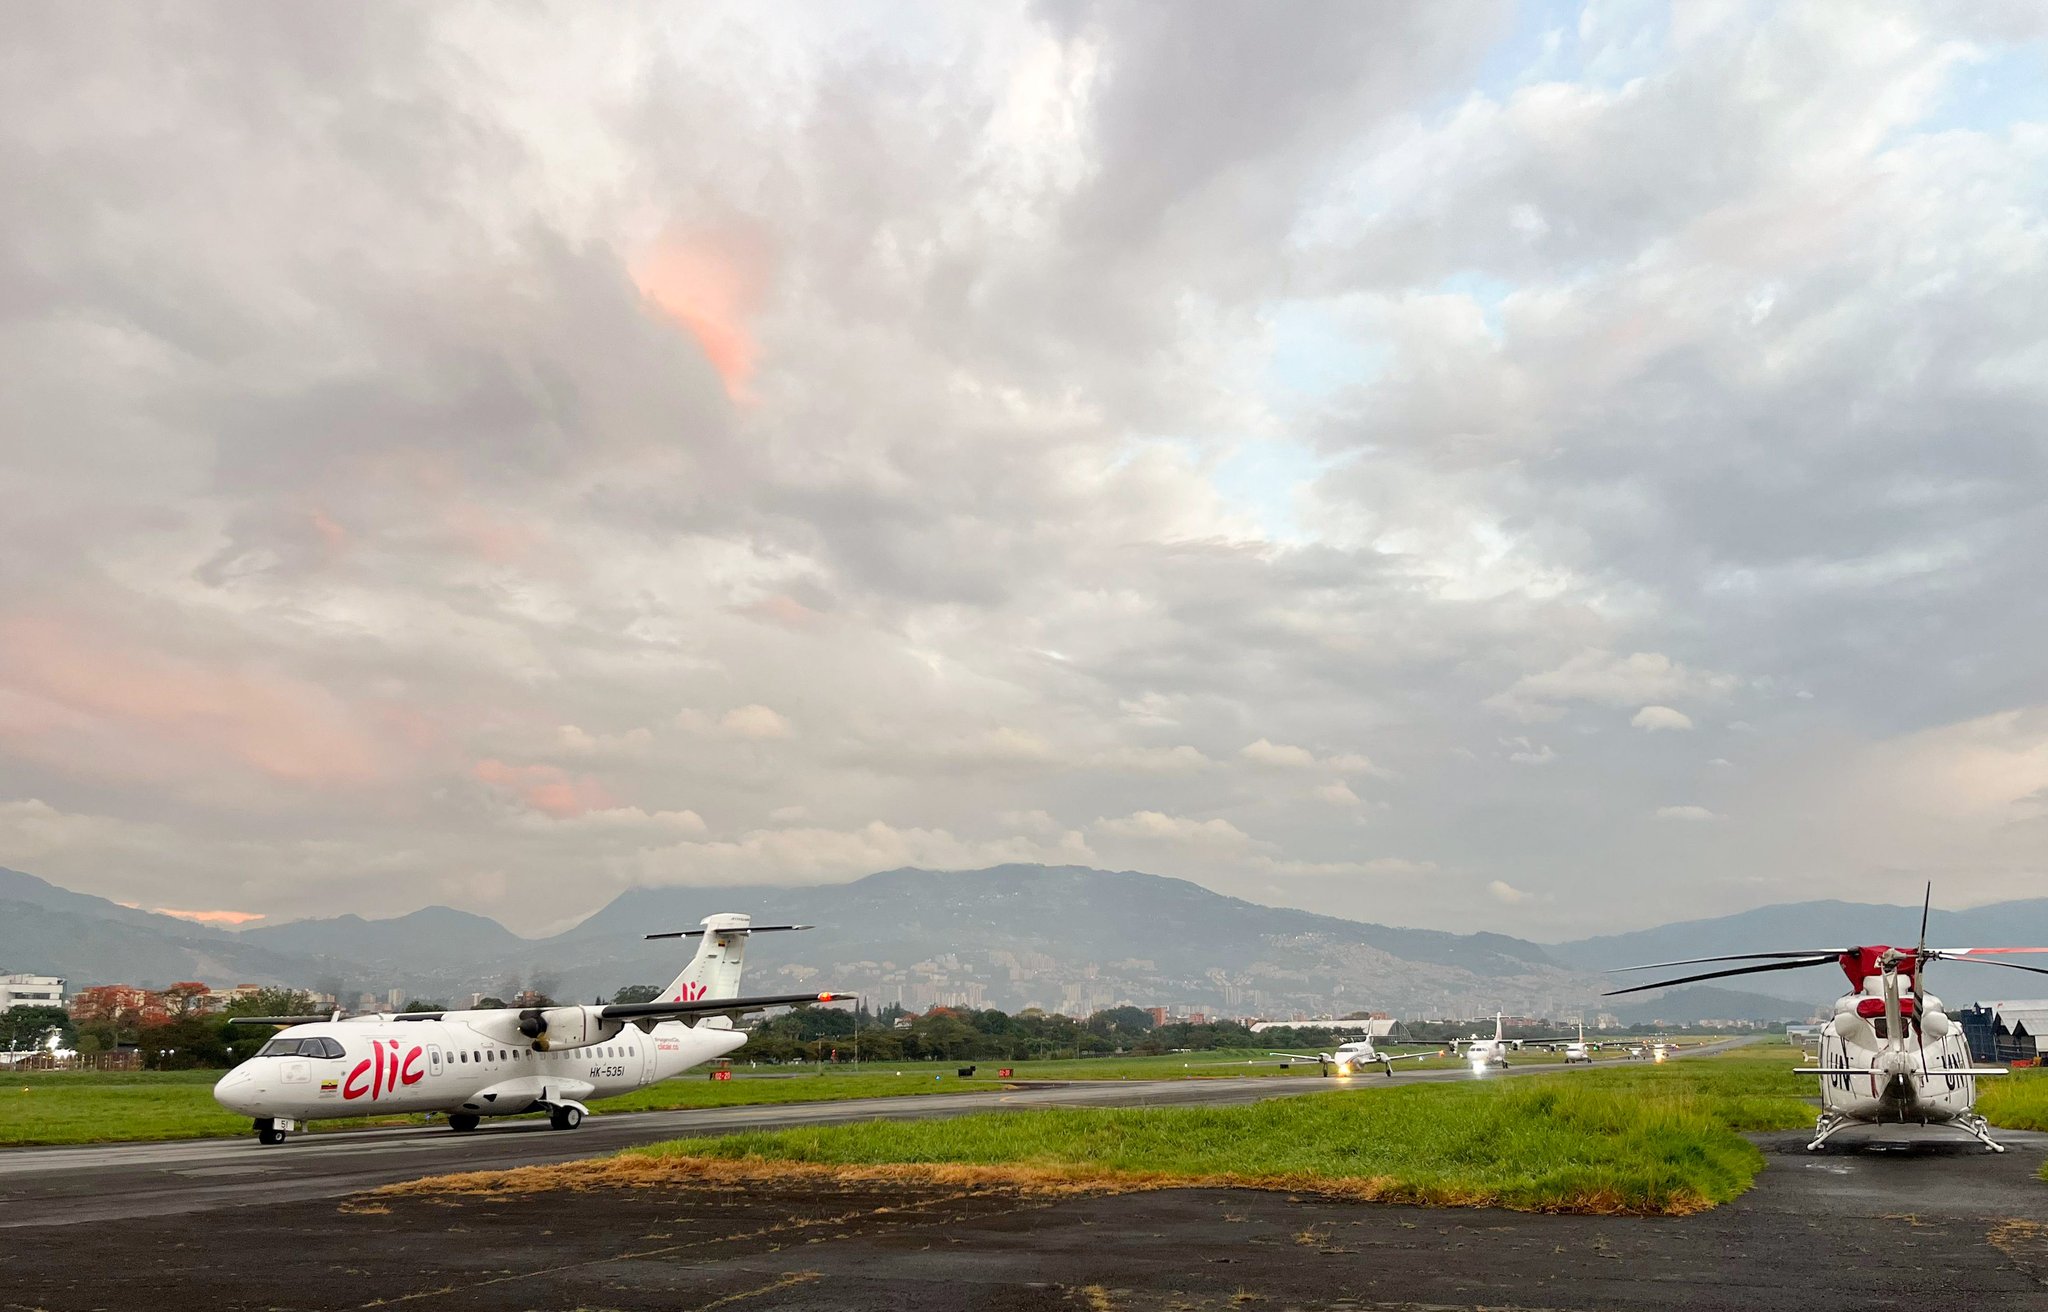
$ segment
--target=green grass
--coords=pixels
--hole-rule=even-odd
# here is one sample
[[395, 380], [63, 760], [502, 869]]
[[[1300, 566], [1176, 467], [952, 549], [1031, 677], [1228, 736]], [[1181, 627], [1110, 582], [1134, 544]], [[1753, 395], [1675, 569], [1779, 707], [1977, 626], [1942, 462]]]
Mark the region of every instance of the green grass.
[[184, 1072], [0, 1072], [0, 1145], [76, 1144], [117, 1140], [205, 1138], [246, 1133], [250, 1120], [228, 1112], [212, 1100], [211, 1090], [221, 1071]]
[[[1257, 1075], [1280, 1078], [1319, 1079], [1313, 1065], [1283, 1070], [1261, 1050], [1026, 1062], [978, 1061], [975, 1079], [958, 1079], [954, 1063], [911, 1062], [868, 1064], [859, 1075], [842, 1071], [821, 1075], [806, 1067], [738, 1069], [732, 1081], [711, 1081], [701, 1072], [688, 1074], [594, 1105], [600, 1113], [681, 1109], [958, 1092], [1001, 1087], [994, 1073], [1009, 1064], [1016, 1079], [1150, 1079]], [[210, 1096], [219, 1071], [179, 1072], [19, 1072], [0, 1074], [0, 1147], [238, 1136], [249, 1132], [249, 1119], [224, 1111]], [[315, 1122], [317, 1133], [419, 1122], [416, 1115]], [[1517, 1065], [1556, 1060], [1544, 1053], [1517, 1054]], [[1398, 1071], [1459, 1063], [1433, 1061], [1400, 1063]], [[1386, 1083], [1376, 1072], [1358, 1078]]]
[[[210, 1096], [221, 1071], [179, 1072], [19, 1072], [0, 1075], [0, 1147], [223, 1137], [249, 1133], [250, 1118], [225, 1111]], [[1002, 1087], [993, 1079], [958, 1080], [953, 1067], [911, 1063], [895, 1076], [896, 1067], [870, 1073], [818, 1075], [793, 1068], [785, 1079], [742, 1071], [731, 1081], [711, 1081], [702, 1072], [680, 1076], [594, 1105], [599, 1113], [680, 1109], [959, 1092]], [[314, 1122], [314, 1133], [419, 1123], [417, 1114]]]
[[[1314, 1066], [1284, 1071], [1261, 1051], [1244, 1051], [1006, 1063], [1002, 1061], [866, 1063], [858, 1075], [841, 1068], [821, 1076], [812, 1067], [738, 1068], [732, 1081], [711, 1081], [701, 1070], [595, 1104], [599, 1112], [627, 1112], [964, 1092], [1000, 1088], [996, 1072], [1008, 1064], [1018, 1079], [1146, 1079], [1256, 1075], [1316, 1079]], [[249, 1132], [249, 1118], [226, 1112], [210, 1096], [221, 1072], [0, 1072], [0, 1147], [236, 1136]], [[415, 1115], [314, 1122], [318, 1133], [417, 1122]], [[958, 1079], [955, 1067], [968, 1064], [978, 1067], [976, 1078]], [[1242, 1064], [1252, 1056], [1261, 1059], [1257, 1067]], [[1399, 1069], [1440, 1063], [1403, 1063]]]
[[1684, 1213], [1727, 1201], [1749, 1187], [1764, 1158], [1738, 1131], [1804, 1126], [1813, 1115], [1799, 1095], [1805, 1083], [1784, 1073], [1797, 1055], [1774, 1050], [1767, 1059], [1739, 1056], [1508, 1081], [1375, 1087], [1369, 1095], [1340, 1091], [1229, 1108], [1073, 1109], [981, 1114], [933, 1122], [879, 1122], [682, 1140], [630, 1151], [625, 1156], [851, 1167], [1010, 1168], [1022, 1179], [1096, 1178], [1128, 1184], [1212, 1184], [1314, 1190], [1393, 1201], [1600, 1212]]
[[2048, 1068], [2015, 1070], [2011, 1075], [1978, 1079], [1976, 1086], [1978, 1091], [1977, 1110], [1996, 1126], [2011, 1129], [2048, 1131]]

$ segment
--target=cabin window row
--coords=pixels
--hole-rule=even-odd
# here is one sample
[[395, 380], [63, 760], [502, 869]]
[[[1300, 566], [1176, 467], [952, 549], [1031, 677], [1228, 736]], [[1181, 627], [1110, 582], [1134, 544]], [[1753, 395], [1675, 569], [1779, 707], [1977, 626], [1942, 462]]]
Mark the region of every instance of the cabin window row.
[[[637, 1047], [633, 1045], [601, 1045], [595, 1048], [577, 1049], [559, 1053], [534, 1054], [536, 1058], [545, 1057], [559, 1059], [612, 1058], [629, 1058], [637, 1055]], [[456, 1053], [456, 1059], [465, 1064], [474, 1061], [480, 1064], [492, 1059], [492, 1050], [470, 1050]], [[528, 1055], [521, 1050], [495, 1050], [497, 1061], [522, 1060]]]

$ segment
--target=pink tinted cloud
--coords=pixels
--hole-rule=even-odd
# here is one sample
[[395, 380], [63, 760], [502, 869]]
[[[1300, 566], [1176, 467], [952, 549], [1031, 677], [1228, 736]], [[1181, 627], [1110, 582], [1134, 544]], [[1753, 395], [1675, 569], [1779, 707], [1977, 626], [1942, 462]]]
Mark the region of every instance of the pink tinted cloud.
[[309, 522], [326, 547], [330, 554], [340, 552], [350, 543], [350, 535], [347, 529], [323, 509], [314, 506], [308, 513]]
[[163, 907], [151, 908], [154, 913], [209, 925], [237, 926], [266, 918], [263, 914], [231, 910], [185, 910]]
[[642, 295], [664, 315], [693, 336], [735, 402], [746, 402], [760, 349], [752, 322], [764, 306], [773, 276], [773, 250], [757, 230], [729, 226], [721, 229], [672, 230], [631, 272]]
[[225, 761], [289, 783], [360, 785], [385, 776], [388, 762], [362, 714], [325, 688], [266, 669], [203, 663], [153, 649], [143, 640], [47, 616], [0, 616], [0, 738], [16, 751], [81, 772], [174, 777]]
[[469, 553], [493, 565], [510, 565], [524, 560], [544, 541], [545, 535], [532, 525], [499, 515], [471, 502], [456, 502], [444, 511], [444, 522], [454, 541]]
[[476, 763], [472, 772], [477, 779], [514, 795], [528, 807], [559, 819], [571, 819], [590, 812], [616, 809], [619, 804], [591, 775], [573, 776], [558, 767], [547, 765], [514, 766], [492, 757]]

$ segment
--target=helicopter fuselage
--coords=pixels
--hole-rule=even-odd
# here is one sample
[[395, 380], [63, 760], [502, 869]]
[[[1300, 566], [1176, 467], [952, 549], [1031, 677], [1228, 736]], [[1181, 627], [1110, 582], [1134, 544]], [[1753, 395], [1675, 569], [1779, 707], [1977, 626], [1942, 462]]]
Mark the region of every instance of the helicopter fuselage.
[[1818, 1064], [1823, 1110], [1848, 1120], [1866, 1123], [1939, 1124], [1970, 1114], [1976, 1098], [1976, 1079], [1968, 1046], [1960, 1027], [1949, 1019], [1931, 995], [1916, 1009], [1910, 999], [1902, 999], [1901, 1034], [1895, 1042], [1883, 1010], [1884, 998], [1858, 992], [1839, 999], [1834, 1018], [1821, 1029]]

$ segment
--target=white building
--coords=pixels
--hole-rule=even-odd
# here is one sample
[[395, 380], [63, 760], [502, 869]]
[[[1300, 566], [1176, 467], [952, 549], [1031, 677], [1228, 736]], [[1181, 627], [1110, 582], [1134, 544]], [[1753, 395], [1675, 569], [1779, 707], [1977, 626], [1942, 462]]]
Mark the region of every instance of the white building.
[[1345, 1033], [1356, 1033], [1378, 1040], [1392, 1038], [1401, 1022], [1388, 1018], [1361, 1018], [1357, 1019], [1323, 1019], [1284, 1021], [1264, 1021], [1252, 1024], [1249, 1028], [1255, 1034], [1274, 1029], [1321, 1029]]
[[61, 978], [26, 974], [0, 975], [0, 1010], [29, 1006], [44, 1006], [61, 1007], [65, 1005], [65, 980]]

